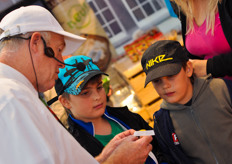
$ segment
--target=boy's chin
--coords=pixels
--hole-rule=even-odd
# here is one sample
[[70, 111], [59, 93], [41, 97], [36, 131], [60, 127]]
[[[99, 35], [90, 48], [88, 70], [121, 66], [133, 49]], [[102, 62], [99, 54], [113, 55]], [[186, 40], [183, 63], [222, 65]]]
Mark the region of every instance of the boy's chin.
[[179, 102], [175, 100], [165, 99], [165, 101], [171, 104], [179, 104]]

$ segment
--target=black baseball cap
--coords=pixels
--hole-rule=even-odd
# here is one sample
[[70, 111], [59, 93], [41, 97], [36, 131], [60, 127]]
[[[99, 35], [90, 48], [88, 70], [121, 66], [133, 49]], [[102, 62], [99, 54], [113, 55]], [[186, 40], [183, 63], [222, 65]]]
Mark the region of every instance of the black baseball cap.
[[146, 74], [145, 87], [144, 85], [145, 88], [147, 84], [153, 80], [164, 76], [168, 76], [175, 75], [179, 73], [182, 67], [182, 63], [189, 60], [188, 59], [187, 54], [187, 50], [183, 47], [182, 47], [178, 41], [168, 40], [160, 40], [162, 41], [158, 41], [153, 44], [145, 51], [141, 60], [141, 64], [143, 68], [143, 70]]

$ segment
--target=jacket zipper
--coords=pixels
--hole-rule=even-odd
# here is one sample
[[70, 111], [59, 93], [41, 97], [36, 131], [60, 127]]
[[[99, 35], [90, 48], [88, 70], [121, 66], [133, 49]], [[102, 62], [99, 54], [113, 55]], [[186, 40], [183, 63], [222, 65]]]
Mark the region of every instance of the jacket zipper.
[[190, 108], [191, 114], [193, 119], [200, 131], [200, 132], [208, 146], [213, 157], [216, 163], [216, 164], [220, 164], [219, 163], [215, 154], [211, 146], [211, 145], [207, 139], [208, 138], [204, 135], [204, 131], [200, 125], [199, 121], [197, 121], [193, 110], [191, 106]]

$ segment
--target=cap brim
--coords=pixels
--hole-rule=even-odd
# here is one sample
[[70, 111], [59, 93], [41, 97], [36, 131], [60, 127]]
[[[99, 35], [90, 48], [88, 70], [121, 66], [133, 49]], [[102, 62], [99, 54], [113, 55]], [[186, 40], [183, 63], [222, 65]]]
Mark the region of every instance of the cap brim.
[[64, 36], [65, 44], [66, 44], [65, 48], [63, 52], [63, 56], [69, 55], [73, 53], [83, 44], [86, 39], [87, 38], [84, 38], [80, 36], [64, 31], [51, 31], [53, 32]]
[[153, 80], [154, 80], [161, 77], [175, 75], [179, 73], [182, 67], [181, 63], [169, 63], [171, 64], [166, 64], [158, 67], [153, 70], [149, 71], [149, 72], [146, 77], [145, 83], [145, 87], [144, 85], [145, 88], [147, 84]]
[[[64, 90], [63, 91], [63, 85], [61, 81], [60, 80], [59, 78], [57, 82], [56, 80], [55, 91], [56, 89], [57, 96], [53, 98], [47, 102], [49, 105], [53, 104], [54, 102], [58, 100], [59, 95], [63, 94]], [[90, 79], [95, 76], [101, 74], [108, 76], [109, 76], [109, 75], [101, 71], [97, 70], [93, 71], [90, 72], [92, 73], [88, 75], [86, 79], [85, 77], [85, 81], [83, 82], [81, 90], [83, 89], [83, 88]], [[61, 87], [62, 89], [60, 89]]]
[[[84, 78], [84, 82], [80, 85], [80, 89], [82, 90], [88, 81], [93, 77], [97, 75], [103, 74], [104, 75], [109, 76], [109, 75], [99, 70], [92, 70], [94, 71], [89, 71], [82, 74], [82, 75], [86, 74], [88, 75]], [[75, 83], [75, 82], [76, 81], [72, 82]], [[68, 90], [67, 92], [69, 93]]]
[[[95, 71], [91, 71], [91, 72], [84, 80], [84, 81], [81, 86], [82, 86], [81, 91], [83, 88], [90, 79], [95, 76], [101, 74], [108, 76], [109, 76], [109, 75], [103, 72], [98, 70], [93, 70]], [[85, 72], [88, 73], [90, 72]]]

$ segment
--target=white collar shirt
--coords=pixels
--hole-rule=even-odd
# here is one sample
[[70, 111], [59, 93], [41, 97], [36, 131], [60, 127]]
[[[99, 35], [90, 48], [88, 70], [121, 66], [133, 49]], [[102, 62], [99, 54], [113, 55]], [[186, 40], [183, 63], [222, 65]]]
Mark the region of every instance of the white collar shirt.
[[0, 135], [1, 133], [0, 142], [1, 147], [0, 152], [0, 163], [9, 164], [21, 163], [28, 164], [35, 164], [39, 163], [44, 164], [61, 164], [68, 163], [66, 164], [81, 163], [98, 163], [85, 149], [81, 147], [79, 143], [69, 134], [67, 130], [63, 128], [40, 100], [37, 92], [27, 78], [21, 73], [7, 65], [0, 63]]

